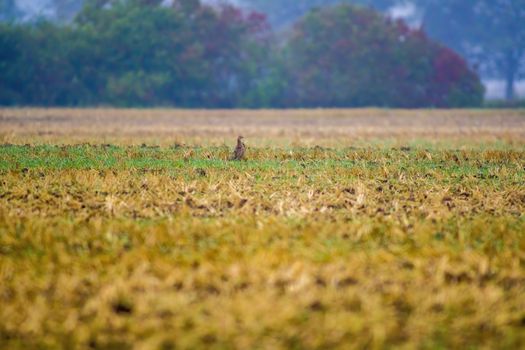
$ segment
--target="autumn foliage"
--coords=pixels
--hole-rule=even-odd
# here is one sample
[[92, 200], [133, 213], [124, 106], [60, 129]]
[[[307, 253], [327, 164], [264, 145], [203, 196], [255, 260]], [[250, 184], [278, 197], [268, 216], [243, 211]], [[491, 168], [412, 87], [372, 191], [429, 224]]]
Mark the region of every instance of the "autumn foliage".
[[371, 10], [350, 6], [343, 5], [312, 12], [299, 22], [294, 28], [285, 51], [287, 70], [291, 83], [287, 92], [287, 103], [297, 106], [378, 106], [415, 107], [429, 106], [440, 107], [477, 105], [481, 102], [483, 89], [477, 76], [467, 65], [464, 60], [451, 50], [432, 41], [422, 31], [411, 29], [401, 21], [392, 21]]
[[197, 0], [176, 0], [170, 7], [157, 0], [91, 0], [70, 26], [61, 26], [45, 23], [26, 25], [0, 25], [0, 105], [81, 105], [206, 107], [213, 108], [256, 107], [342, 107], [365, 106], [396, 107], [462, 107], [479, 105], [482, 100], [483, 90], [478, 77], [455, 52], [432, 41], [422, 31], [410, 29], [402, 22], [389, 20], [373, 10], [344, 5], [313, 11], [302, 19], [289, 31], [273, 33], [264, 14], [247, 12], [230, 5], [208, 6]]

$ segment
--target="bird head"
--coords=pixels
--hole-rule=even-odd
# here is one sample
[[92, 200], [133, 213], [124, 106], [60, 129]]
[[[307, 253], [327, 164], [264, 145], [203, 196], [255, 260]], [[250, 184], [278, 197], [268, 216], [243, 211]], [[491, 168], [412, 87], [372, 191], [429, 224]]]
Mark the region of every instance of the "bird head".
[[242, 136], [238, 136], [238, 140], [242, 140], [245, 138]]

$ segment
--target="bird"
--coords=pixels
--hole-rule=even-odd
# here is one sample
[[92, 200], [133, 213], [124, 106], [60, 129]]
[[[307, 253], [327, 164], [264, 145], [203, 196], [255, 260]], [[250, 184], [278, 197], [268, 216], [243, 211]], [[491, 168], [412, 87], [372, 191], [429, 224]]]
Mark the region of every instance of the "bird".
[[230, 159], [231, 160], [240, 160], [244, 159], [245, 154], [246, 150], [246, 145], [241, 141], [245, 138], [242, 136], [238, 136], [237, 140], [237, 144], [232, 156]]

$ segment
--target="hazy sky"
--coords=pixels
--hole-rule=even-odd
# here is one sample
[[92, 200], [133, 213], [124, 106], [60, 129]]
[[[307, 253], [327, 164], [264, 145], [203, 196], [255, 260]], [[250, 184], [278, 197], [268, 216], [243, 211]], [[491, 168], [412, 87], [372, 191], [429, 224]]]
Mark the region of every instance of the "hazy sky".
[[55, 15], [55, 8], [53, 0], [16, 0], [16, 3], [19, 9], [23, 12], [29, 17], [40, 16], [51, 17]]
[[[28, 18], [40, 16], [47, 17], [54, 17], [56, 14], [56, 5], [54, 0], [15, 0], [18, 7]], [[398, 6], [392, 8], [389, 12], [394, 18], [400, 18], [409, 19], [413, 24], [417, 24], [417, 9], [411, 2], [407, 1], [402, 3]], [[200, 0], [205, 3], [217, 3], [224, 2], [224, 0]], [[238, 5], [243, 5], [243, 0], [228, 0], [228, 2]], [[84, 0], [77, 0], [80, 2]]]

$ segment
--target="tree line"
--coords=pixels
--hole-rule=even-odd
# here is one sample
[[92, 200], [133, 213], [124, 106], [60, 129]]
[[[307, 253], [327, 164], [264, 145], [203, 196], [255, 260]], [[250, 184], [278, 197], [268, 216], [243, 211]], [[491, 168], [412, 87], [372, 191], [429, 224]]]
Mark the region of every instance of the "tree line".
[[0, 23], [0, 105], [80, 106], [169, 106], [195, 108], [234, 108], [351, 107], [368, 106], [391, 107], [464, 107], [481, 105], [483, 97], [483, 88], [477, 75], [457, 53], [433, 41], [421, 30], [412, 29], [402, 22], [389, 19], [372, 9], [349, 5], [339, 5], [310, 11], [284, 32], [274, 32], [264, 14], [244, 11], [232, 5], [207, 6], [198, 0], [177, 0], [168, 6], [161, 0], [89, 0], [70, 24], [55, 24], [43, 21], [29, 24]]

